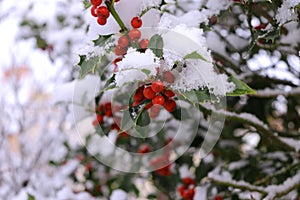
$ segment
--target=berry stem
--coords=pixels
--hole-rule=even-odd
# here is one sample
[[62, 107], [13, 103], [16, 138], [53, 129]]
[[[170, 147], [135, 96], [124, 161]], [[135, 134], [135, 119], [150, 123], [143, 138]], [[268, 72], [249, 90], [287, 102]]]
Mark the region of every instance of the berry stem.
[[110, 1], [106, 1], [105, 3], [111, 14], [117, 22], [119, 25], [121, 29], [121, 31], [127, 31], [127, 29], [125, 25], [116, 11], [114, 7], [114, 0]]

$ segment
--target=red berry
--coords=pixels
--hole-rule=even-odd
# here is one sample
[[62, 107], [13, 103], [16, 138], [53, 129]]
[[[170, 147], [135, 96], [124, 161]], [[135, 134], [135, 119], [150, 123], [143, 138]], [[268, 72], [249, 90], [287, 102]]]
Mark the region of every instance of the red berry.
[[87, 171], [92, 171], [93, 167], [91, 163], [86, 163], [86, 165], [85, 166]]
[[123, 58], [116, 58], [113, 63], [114, 63], [115, 66], [118, 66], [117, 63], [123, 60], [121, 59]]
[[160, 95], [156, 96], [156, 97], [152, 99], [152, 103], [155, 105], [164, 105], [165, 101], [164, 97]]
[[151, 87], [146, 87], [148, 88], [144, 88], [143, 94], [146, 99], [153, 99], [154, 98], [156, 94], [152, 89]]
[[93, 127], [94, 125], [95, 127], [99, 125], [99, 123], [96, 118], [92, 123]]
[[95, 17], [98, 17], [98, 15], [96, 11], [97, 7], [98, 6], [92, 6], [91, 9], [91, 15]]
[[266, 24], [260, 23], [262, 24], [260, 24], [257, 26], [253, 28], [257, 30], [265, 29], [266, 28]]
[[99, 6], [102, 2], [102, 0], [91, 0], [91, 4], [95, 6]]
[[175, 97], [175, 93], [171, 90], [166, 90], [165, 92], [164, 90], [164, 95], [169, 98], [173, 97], [174, 95]]
[[119, 126], [115, 123], [111, 125], [110, 130], [115, 130], [120, 131], [120, 130]]
[[97, 120], [99, 124], [103, 123], [103, 116], [101, 115], [97, 115]]
[[137, 29], [132, 29], [128, 34], [129, 38], [133, 41], [138, 41], [141, 37], [141, 32]]
[[181, 185], [178, 189], [178, 191], [182, 197], [186, 189], [186, 187], [182, 185], [182, 187]]
[[118, 138], [128, 138], [129, 136], [130, 135], [126, 132], [122, 132], [120, 133]]
[[168, 83], [174, 83], [175, 78], [172, 72], [171, 71], [167, 71], [163, 73], [163, 80]]
[[138, 17], [134, 17], [131, 21], [131, 23], [132, 27], [137, 29], [138, 27], [139, 29], [142, 25], [142, 20]]
[[174, 100], [171, 99], [167, 100], [164, 104], [164, 108], [169, 112], [173, 112], [176, 108], [176, 102]]
[[183, 178], [183, 183], [188, 186], [188, 185], [192, 185], [190, 184], [195, 185], [195, 181], [191, 178], [189, 177], [185, 177], [187, 178]]
[[149, 40], [148, 39], [145, 39], [141, 40], [139, 44], [142, 50], [143, 48], [143, 50], [147, 49], [149, 42]]
[[112, 106], [111, 102], [107, 102], [105, 105], [105, 109], [107, 110], [111, 110]]
[[98, 24], [101, 25], [105, 25], [107, 23], [107, 19], [104, 17], [98, 17], [97, 20]]
[[80, 154], [79, 154], [76, 156], [77, 160], [81, 161], [80, 162], [84, 160], [84, 155]]
[[114, 49], [115, 54], [118, 56], [120, 56], [126, 54], [127, 50], [127, 48], [124, 48], [118, 45], [118, 47], [117, 45]]
[[144, 98], [143, 92], [138, 91], [134, 94], [133, 99], [136, 101], [142, 101]]
[[161, 107], [158, 105], [153, 105], [150, 109], [149, 116], [150, 114], [150, 118], [154, 119], [155, 118], [159, 115]]
[[162, 82], [158, 80], [154, 82], [153, 82], [151, 87], [153, 91], [158, 93], [163, 91], [164, 87]]
[[191, 189], [189, 189], [186, 194], [186, 195], [188, 198], [192, 198], [194, 196], [195, 192], [193, 188]]
[[147, 110], [153, 106], [152, 102], [148, 103], [144, 108], [146, 110]]
[[214, 200], [223, 200], [223, 197], [218, 195], [214, 197]]
[[110, 14], [108, 9], [106, 9], [108, 8], [104, 6], [100, 6], [96, 11], [99, 17], [108, 18]]
[[138, 153], [142, 154], [150, 152], [150, 146], [148, 144], [144, 144], [140, 146], [138, 152]]
[[108, 117], [112, 117], [113, 115], [112, 110], [107, 110], [105, 113], [106, 116]]
[[138, 106], [141, 102], [140, 101], [136, 101], [134, 102], [133, 102], [132, 106], [134, 107]]
[[121, 36], [118, 41], [118, 45], [124, 48], [125, 46], [126, 48], [129, 44], [129, 41], [127, 37], [128, 36]]

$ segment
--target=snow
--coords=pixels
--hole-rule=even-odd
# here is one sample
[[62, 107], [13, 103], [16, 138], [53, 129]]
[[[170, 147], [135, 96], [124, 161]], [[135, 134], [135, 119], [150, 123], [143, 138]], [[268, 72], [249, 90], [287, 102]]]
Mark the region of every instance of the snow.
[[294, 148], [296, 152], [299, 152], [300, 150], [300, 141], [298, 140], [297, 140], [290, 138], [278, 137], [279, 139], [290, 146]]
[[[145, 53], [141, 53], [132, 48], [130, 48], [127, 52], [124, 59], [118, 63], [118, 70], [116, 73], [116, 78], [115, 76], [116, 84], [118, 87], [122, 86], [126, 83], [128, 83], [136, 81], [146, 81], [151, 76], [155, 76], [157, 72], [156, 69], [159, 65], [159, 60], [152, 51], [148, 49]], [[150, 71], [149, 75], [145, 74], [142, 70], [145, 69]]]
[[100, 136], [96, 134], [94, 134], [91, 136], [91, 140], [87, 147], [87, 148], [91, 155], [95, 155], [93, 156], [100, 155], [106, 157], [110, 156], [114, 151], [115, 147], [114, 143], [116, 139], [117, 134], [112, 134], [109, 134], [109, 136]]
[[244, 160], [239, 161], [233, 162], [228, 165], [228, 170], [231, 171], [240, 169], [248, 165], [248, 161]]
[[[183, 57], [195, 51], [204, 57], [207, 61], [197, 60], [187, 60], [187, 67], [182, 69], [175, 81], [171, 87], [175, 90], [185, 91], [189, 91], [193, 89], [202, 89], [207, 87], [210, 91], [212, 93], [219, 96], [224, 96], [226, 92], [231, 91], [235, 88], [233, 85], [227, 82], [227, 76], [223, 74], [217, 74], [214, 70], [212, 62], [212, 58], [210, 52], [207, 47], [206, 40], [203, 35], [203, 31], [201, 29], [188, 27], [184, 24], [181, 24], [176, 26], [169, 31], [162, 35], [164, 42], [164, 49], [169, 50], [167, 55], [171, 52], [175, 55]], [[180, 43], [174, 43], [173, 40], [180, 40]], [[170, 55], [173, 57], [177, 57]]]
[[118, 190], [114, 190], [111, 195], [110, 198], [110, 200], [126, 200], [127, 198], [127, 193], [124, 191], [120, 189], [116, 189]]
[[286, 154], [282, 152], [278, 151], [279, 152], [274, 152], [266, 154], [265, 157], [269, 159], [275, 160], [276, 159], [284, 162], [288, 161], [288, 158]]
[[179, 169], [180, 177], [181, 179], [189, 177], [190, 178], [194, 178], [194, 174], [192, 173], [191, 172], [188, 168], [188, 165], [182, 165]]
[[206, 186], [197, 186], [195, 189], [195, 194], [193, 199], [196, 200], [207, 200], [207, 193], [208, 187]]
[[284, 96], [294, 96], [300, 94], [300, 87], [296, 87], [298, 88], [293, 88], [288, 90], [287, 88], [287, 90], [281, 89], [273, 89], [267, 88], [263, 90], [257, 90], [257, 94], [255, 94], [259, 97], [272, 97], [281, 95]]
[[282, 25], [283, 24], [291, 20], [297, 20], [298, 18], [297, 14], [293, 8], [293, 7], [297, 6], [300, 2], [299, 0], [286, 0], [285, 2], [284, 0], [281, 6], [278, 10], [276, 14], [276, 19], [278, 23]]
[[265, 190], [268, 194], [264, 199], [265, 200], [271, 200], [275, 198], [277, 194], [283, 193], [287, 191], [288, 191], [294, 187], [294, 186], [299, 185], [300, 181], [300, 174], [298, 170], [298, 173], [292, 177], [285, 180], [282, 184], [278, 185], [271, 185], [266, 187]]

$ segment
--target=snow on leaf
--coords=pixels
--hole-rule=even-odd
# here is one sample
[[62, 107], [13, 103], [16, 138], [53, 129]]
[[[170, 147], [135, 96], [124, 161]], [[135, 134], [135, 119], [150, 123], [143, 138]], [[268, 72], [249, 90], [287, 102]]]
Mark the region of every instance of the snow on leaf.
[[88, 73], [95, 73], [95, 70], [99, 65], [101, 63], [102, 57], [98, 57], [98, 56], [91, 58], [87, 59], [87, 57], [85, 56], [80, 56], [80, 61], [78, 65], [79, 65], [80, 69], [80, 77], [81, 79], [85, 77]]
[[234, 91], [226, 94], [228, 96], [237, 96], [249, 94], [255, 94], [256, 92], [245, 83], [244, 82], [239, 80], [233, 76], [232, 76], [228, 78], [228, 81], [234, 83], [235, 85], [236, 86]]

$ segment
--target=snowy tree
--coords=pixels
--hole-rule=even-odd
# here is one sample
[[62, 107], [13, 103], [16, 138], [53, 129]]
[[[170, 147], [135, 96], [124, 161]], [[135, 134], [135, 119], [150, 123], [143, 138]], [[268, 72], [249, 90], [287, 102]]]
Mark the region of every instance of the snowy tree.
[[[16, 45], [26, 41], [33, 47], [37, 47], [55, 68], [56, 87], [52, 87], [52, 108], [49, 113], [40, 112], [32, 118], [20, 119], [39, 104], [29, 97], [24, 103], [19, 102], [22, 76], [30, 73], [27, 68], [5, 69], [5, 77], [14, 77], [9, 89], [13, 95], [3, 99], [1, 103], [6, 109], [1, 120], [1, 133], [5, 139], [1, 147], [2, 159], [12, 161], [0, 166], [4, 170], [13, 167], [1, 176], [0, 195], [22, 199], [70, 199], [196, 199], [298, 199], [300, 195], [299, 151], [300, 147], [299, 122], [300, 29], [299, 22], [300, 0], [221, 0], [95, 0], [79, 2], [78, 1], [29, 1], [18, 6], [8, 1], [0, 2], [4, 14], [0, 16], [4, 21], [13, 16], [19, 26]], [[41, 124], [34, 132], [43, 133], [34, 139], [42, 142], [38, 148], [19, 149], [28, 164], [19, 163], [18, 157], [10, 151], [9, 142], [20, 141], [20, 145], [28, 146], [32, 141], [24, 133], [32, 133], [31, 126], [36, 123]], [[77, 131], [71, 138], [61, 133], [70, 131], [63, 128], [65, 123], [73, 123]], [[38, 187], [45, 178], [49, 179], [48, 190]], [[11, 136], [13, 129], [23, 137]], [[15, 178], [12, 183], [9, 178], [12, 174]], [[47, 169], [53, 170], [51, 178]], [[4, 125], [11, 118], [12, 124]], [[39, 154], [44, 154], [43, 159], [39, 160]], [[54, 146], [46, 148], [47, 142]], [[74, 145], [74, 135], [78, 140]]]

